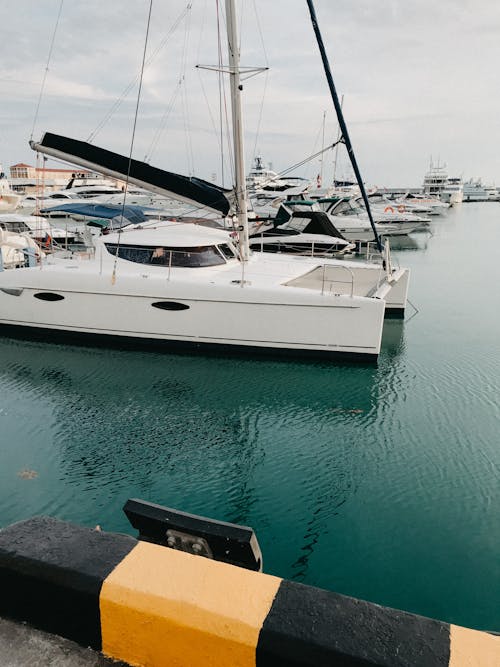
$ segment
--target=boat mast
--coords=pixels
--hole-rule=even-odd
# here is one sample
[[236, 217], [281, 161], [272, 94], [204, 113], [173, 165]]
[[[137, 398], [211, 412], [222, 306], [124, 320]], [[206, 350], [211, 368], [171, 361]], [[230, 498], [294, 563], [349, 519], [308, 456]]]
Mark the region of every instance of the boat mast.
[[318, 44], [326, 76], [337, 115], [342, 134], [342, 138], [347, 150], [361, 193], [379, 251], [383, 252], [383, 246], [374, 223], [369, 202], [357, 163], [344, 118], [335, 87], [328, 59], [317, 20], [313, 2], [312, 0], [306, 0], [309, 10], [313, 27]]
[[226, 15], [229, 61], [230, 84], [231, 94], [232, 118], [235, 170], [235, 208], [238, 221], [238, 231], [241, 261], [248, 262], [249, 254], [248, 223], [244, 156], [241, 93], [243, 89], [240, 79], [239, 53], [235, 4], [234, 0], [226, 0]]

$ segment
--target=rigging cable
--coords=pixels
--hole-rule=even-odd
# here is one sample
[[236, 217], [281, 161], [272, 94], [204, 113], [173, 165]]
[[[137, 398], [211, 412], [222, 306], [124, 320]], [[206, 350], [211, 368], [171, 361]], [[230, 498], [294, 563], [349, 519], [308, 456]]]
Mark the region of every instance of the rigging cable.
[[[314, 143], [313, 147], [313, 151], [316, 152], [318, 144], [319, 142], [320, 144], [320, 136], [322, 131], [322, 127], [320, 124]], [[309, 166], [305, 173], [306, 177], [311, 180], [310, 173], [310, 168]], [[321, 155], [323, 151], [319, 151], [319, 155]]]
[[153, 0], [150, 0], [145, 39], [143, 53], [138, 90], [130, 148], [128, 163], [121, 214], [120, 215], [120, 227], [118, 231], [118, 241], [112, 275], [111, 281], [114, 286], [116, 279], [116, 270], [119, 253], [120, 243], [120, 239], [124, 216], [124, 212], [126, 200], [129, 181], [132, 158], [137, 122], [139, 106], [142, 88], [143, 77], [145, 65], [147, 48], [151, 19]]
[[[218, 0], [216, 0], [217, 14], [217, 29], [218, 51], [219, 83], [219, 98], [220, 116], [221, 138], [221, 145], [223, 148], [223, 128], [225, 128], [228, 151], [229, 168], [231, 176], [231, 187], [234, 188], [234, 184], [232, 180], [235, 170], [235, 165], [233, 151], [233, 145], [230, 126], [224, 75], [222, 36], [220, 22], [221, 24], [220, 15], [225, 23], [224, 11]], [[224, 156], [222, 147], [221, 159], [223, 162]]]
[[32, 141], [37, 120], [46, 80], [49, 69], [49, 65], [51, 58], [57, 30], [59, 23], [63, 5], [64, 1], [65, 0], [61, 0], [57, 17], [51, 41], [46, 65], [39, 96], [32, 127], [30, 138]]
[[163, 114], [158, 127], [148, 148], [144, 157], [144, 162], [150, 163], [153, 155], [157, 148], [162, 134], [164, 130], [170, 115], [172, 112], [183, 81], [179, 79], [173, 94]]
[[[238, 194], [234, 180], [236, 168], [234, 148], [231, 127], [233, 123], [229, 121], [229, 116], [224, 74], [223, 55], [222, 40], [219, 16], [219, 11], [225, 25], [226, 19], [222, 5], [216, 0], [217, 12], [217, 26], [218, 48], [220, 79], [219, 86], [221, 129], [221, 136], [222, 138], [223, 120], [225, 121], [226, 138], [227, 142], [229, 163], [231, 178], [230, 182], [232, 190], [231, 207], [233, 208], [237, 201]], [[233, 235], [237, 235], [236, 217], [232, 214], [231, 220]], [[229, 44], [227, 44], [227, 51], [229, 56]]]
[[190, 177], [194, 175], [194, 156], [192, 146], [190, 127], [191, 125], [189, 113], [189, 106], [187, 96], [186, 84], [187, 80], [186, 76], [187, 64], [187, 57], [190, 34], [190, 23], [189, 16], [185, 26], [184, 40], [181, 59], [181, 65], [180, 80], [182, 81], [181, 96], [182, 111], [184, 130], [184, 137], [185, 141], [188, 165], [188, 173]]
[[220, 139], [221, 176], [221, 184], [224, 188], [225, 175], [224, 174], [224, 139], [223, 135], [222, 92], [223, 87], [222, 82], [223, 82], [222, 63], [220, 37], [220, 21], [218, 0], [216, 0], [216, 10], [217, 32], [217, 43], [218, 65], [218, 77], [219, 117]]
[[[114, 115], [130, 92], [137, 83], [140, 75], [138, 75], [130, 82], [110, 108], [105, 116], [89, 135], [86, 141], [91, 144], [98, 134]], [[165, 36], [148, 58], [145, 64], [145, 67], [149, 66], [160, 52], [177, 29], [186, 15], [192, 7], [192, 3], [190, 1], [175, 21]]]
[[[173, 111], [179, 93], [182, 93], [182, 88], [184, 81], [184, 74], [182, 70], [182, 59], [185, 57], [183, 51], [181, 54], [181, 60], [180, 71], [176, 86], [172, 95], [163, 113], [158, 126], [144, 157], [144, 162], [150, 163], [153, 156], [160, 142], [161, 137], [166, 127], [168, 121]], [[191, 15], [187, 13], [192, 7], [192, 3], [189, 3], [183, 14], [189, 17]], [[182, 102], [182, 95], [181, 97], [181, 104]], [[178, 25], [179, 21], [175, 24]]]
[[305, 158], [299, 162], [285, 169], [278, 173], [278, 176], [284, 176], [294, 171], [298, 168], [311, 161], [318, 157], [324, 153], [332, 149], [339, 143], [343, 143], [342, 138], [339, 141], [332, 144], [323, 148], [310, 156]]
[[[224, 173], [223, 152], [222, 135], [218, 128], [206, 90], [200, 70], [205, 68], [197, 64], [196, 67], [198, 74], [199, 81], [202, 93], [204, 97], [211, 123], [217, 145], [221, 156], [222, 166], [221, 170], [222, 176], [221, 184], [224, 184]], [[200, 54], [201, 46], [205, 24], [205, 13], [207, 0], [205, 0], [203, 19], [198, 46], [197, 57], [197, 62], [200, 63]], [[218, 74], [219, 108], [220, 110], [220, 80], [221, 74], [220, 67], [216, 68]], [[217, 11], [217, 20], [218, 18], [218, 9]]]
[[[206, 105], [218, 147], [221, 152], [222, 150], [219, 135], [214, 116], [203, 81], [201, 73], [201, 68], [197, 63], [196, 68], [198, 73], [198, 77], [201, 89]], [[203, 39], [206, 17], [206, 10], [207, 0], [205, 0], [201, 27], [196, 58], [196, 62], [200, 64], [200, 58], [201, 46]]]
[[261, 125], [263, 114], [264, 104], [266, 96], [269, 74], [269, 63], [264, 41], [263, 34], [255, 2], [255, 0], [253, 0], [253, 5], [257, 23], [258, 30], [264, 55], [265, 63], [266, 67], [264, 84], [257, 126], [253, 151], [253, 157], [256, 157], [257, 145], [260, 134]]

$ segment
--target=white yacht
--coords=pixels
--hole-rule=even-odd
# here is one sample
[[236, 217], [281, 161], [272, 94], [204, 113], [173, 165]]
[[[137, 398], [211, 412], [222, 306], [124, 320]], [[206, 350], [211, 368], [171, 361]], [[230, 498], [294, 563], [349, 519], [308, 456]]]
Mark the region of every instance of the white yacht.
[[0, 214], [0, 229], [12, 233], [25, 235], [30, 237], [38, 243], [42, 244], [46, 247], [50, 247], [55, 243], [63, 246], [69, 244], [75, 243], [77, 239], [76, 234], [68, 230], [52, 226], [46, 218], [41, 216], [32, 216], [10, 213], [8, 214]]
[[[51, 192], [41, 196], [30, 194], [23, 196], [19, 204], [19, 209], [26, 213], [31, 213], [35, 211], [41, 212], [62, 203], [84, 203], [88, 201], [107, 204], [123, 204], [124, 194], [122, 190], [113, 186], [101, 186], [94, 184], [77, 186]], [[138, 188], [133, 188], [128, 189], [126, 198], [127, 204], [132, 205], [150, 206], [154, 204], [165, 206], [170, 201], [163, 198], [156, 197], [151, 193]], [[47, 217], [60, 217], [56, 215], [47, 214]]]
[[394, 200], [396, 205], [406, 211], [418, 214], [434, 215], [441, 215], [450, 208], [450, 204], [440, 200], [439, 198], [433, 195], [429, 195], [409, 192], [403, 196]]
[[482, 186], [488, 195], [488, 200], [491, 201], [498, 201], [500, 197], [498, 190], [498, 188], [493, 184], [490, 184]]
[[442, 191], [440, 197], [441, 201], [447, 203], [451, 206], [459, 204], [463, 201], [463, 181], [461, 177], [452, 177], [448, 178]]
[[[446, 169], [446, 165], [434, 164], [431, 157], [430, 167], [424, 177], [423, 188], [423, 196], [432, 200], [439, 200], [451, 206], [462, 202], [463, 196], [463, 184], [461, 178], [449, 178]], [[436, 207], [432, 214], [437, 214]]]
[[[316, 206], [320, 207], [330, 216], [335, 227], [345, 238], [351, 241], [372, 241], [374, 237], [368, 216], [365, 208], [361, 206], [359, 201], [349, 196], [328, 198], [318, 202]], [[373, 210], [375, 224], [378, 234], [385, 237], [405, 235], [411, 233], [422, 226], [423, 220], [402, 215], [398, 218], [397, 216]], [[293, 206], [293, 210], [300, 210], [309, 205], [311, 208], [311, 202], [304, 202], [303, 206], [300, 201]]]
[[480, 179], [475, 180], [471, 179], [463, 184], [463, 202], [480, 202], [489, 201], [490, 197], [488, 192], [483, 185]]
[[9, 212], [14, 211], [18, 207], [22, 197], [11, 189], [9, 182], [0, 163], [0, 213]]
[[431, 157], [431, 160], [428, 172], [424, 175], [423, 190], [423, 194], [429, 197], [440, 199], [441, 194], [445, 187], [448, 179], [448, 176], [445, 165], [440, 165], [438, 160], [438, 165], [434, 165]]
[[280, 192], [292, 188], [301, 186], [305, 188], [309, 186], [309, 182], [299, 177], [282, 177], [276, 172], [269, 168], [265, 167], [261, 156], [254, 157], [254, 166], [248, 173], [246, 180], [247, 189], [252, 192]]
[[0, 270], [18, 268], [36, 264], [37, 258], [39, 262], [45, 255], [38, 245], [29, 235], [23, 234], [19, 234], [7, 231], [0, 225]]

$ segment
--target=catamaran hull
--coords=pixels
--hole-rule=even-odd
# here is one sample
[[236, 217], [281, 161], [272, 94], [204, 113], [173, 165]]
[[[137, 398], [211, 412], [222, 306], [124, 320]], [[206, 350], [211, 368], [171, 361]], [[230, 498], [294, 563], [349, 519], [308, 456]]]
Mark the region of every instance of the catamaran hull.
[[[173, 293], [166, 289], [162, 295], [134, 295], [114, 293], [80, 292], [63, 289], [6, 286], [2, 281], [0, 285], [0, 326], [8, 333], [43, 336], [46, 341], [68, 337], [93, 339], [102, 338], [115, 342], [166, 345], [173, 347], [240, 351], [244, 350], [300, 356], [375, 358], [379, 355], [385, 308], [384, 300], [326, 296], [318, 298], [318, 304], [258, 302], [195, 298], [186, 291]], [[235, 291], [248, 291], [234, 286]], [[24, 272], [19, 270], [4, 275]]]
[[391, 284], [391, 288], [385, 298], [386, 303], [385, 318], [404, 318], [408, 292], [410, 272], [408, 268], [398, 269], [394, 274]]
[[65, 344], [95, 347], [108, 347], [114, 349], [141, 351], [208, 355], [281, 359], [325, 360], [350, 362], [355, 363], [377, 363], [378, 354], [303, 349], [273, 348], [258, 346], [229, 344], [143, 338], [125, 336], [107, 335], [75, 331], [41, 328], [13, 325], [0, 324], [0, 336], [29, 341], [33, 341], [51, 344]]

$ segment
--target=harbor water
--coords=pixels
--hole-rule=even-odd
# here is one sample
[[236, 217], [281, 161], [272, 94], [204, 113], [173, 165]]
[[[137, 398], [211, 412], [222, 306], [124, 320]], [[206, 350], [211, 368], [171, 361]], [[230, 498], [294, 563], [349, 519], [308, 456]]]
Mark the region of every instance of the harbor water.
[[382, 352], [377, 366], [167, 354], [37, 343], [0, 337], [0, 526], [43, 513], [89, 526], [134, 534], [120, 508], [130, 496], [191, 512], [254, 527], [260, 543], [266, 572], [401, 609], [476, 628], [500, 631], [500, 257], [500, 204], [465, 204], [432, 221], [432, 235], [414, 234], [406, 248], [393, 252], [398, 262], [411, 268], [410, 305], [405, 321], [386, 320]]

